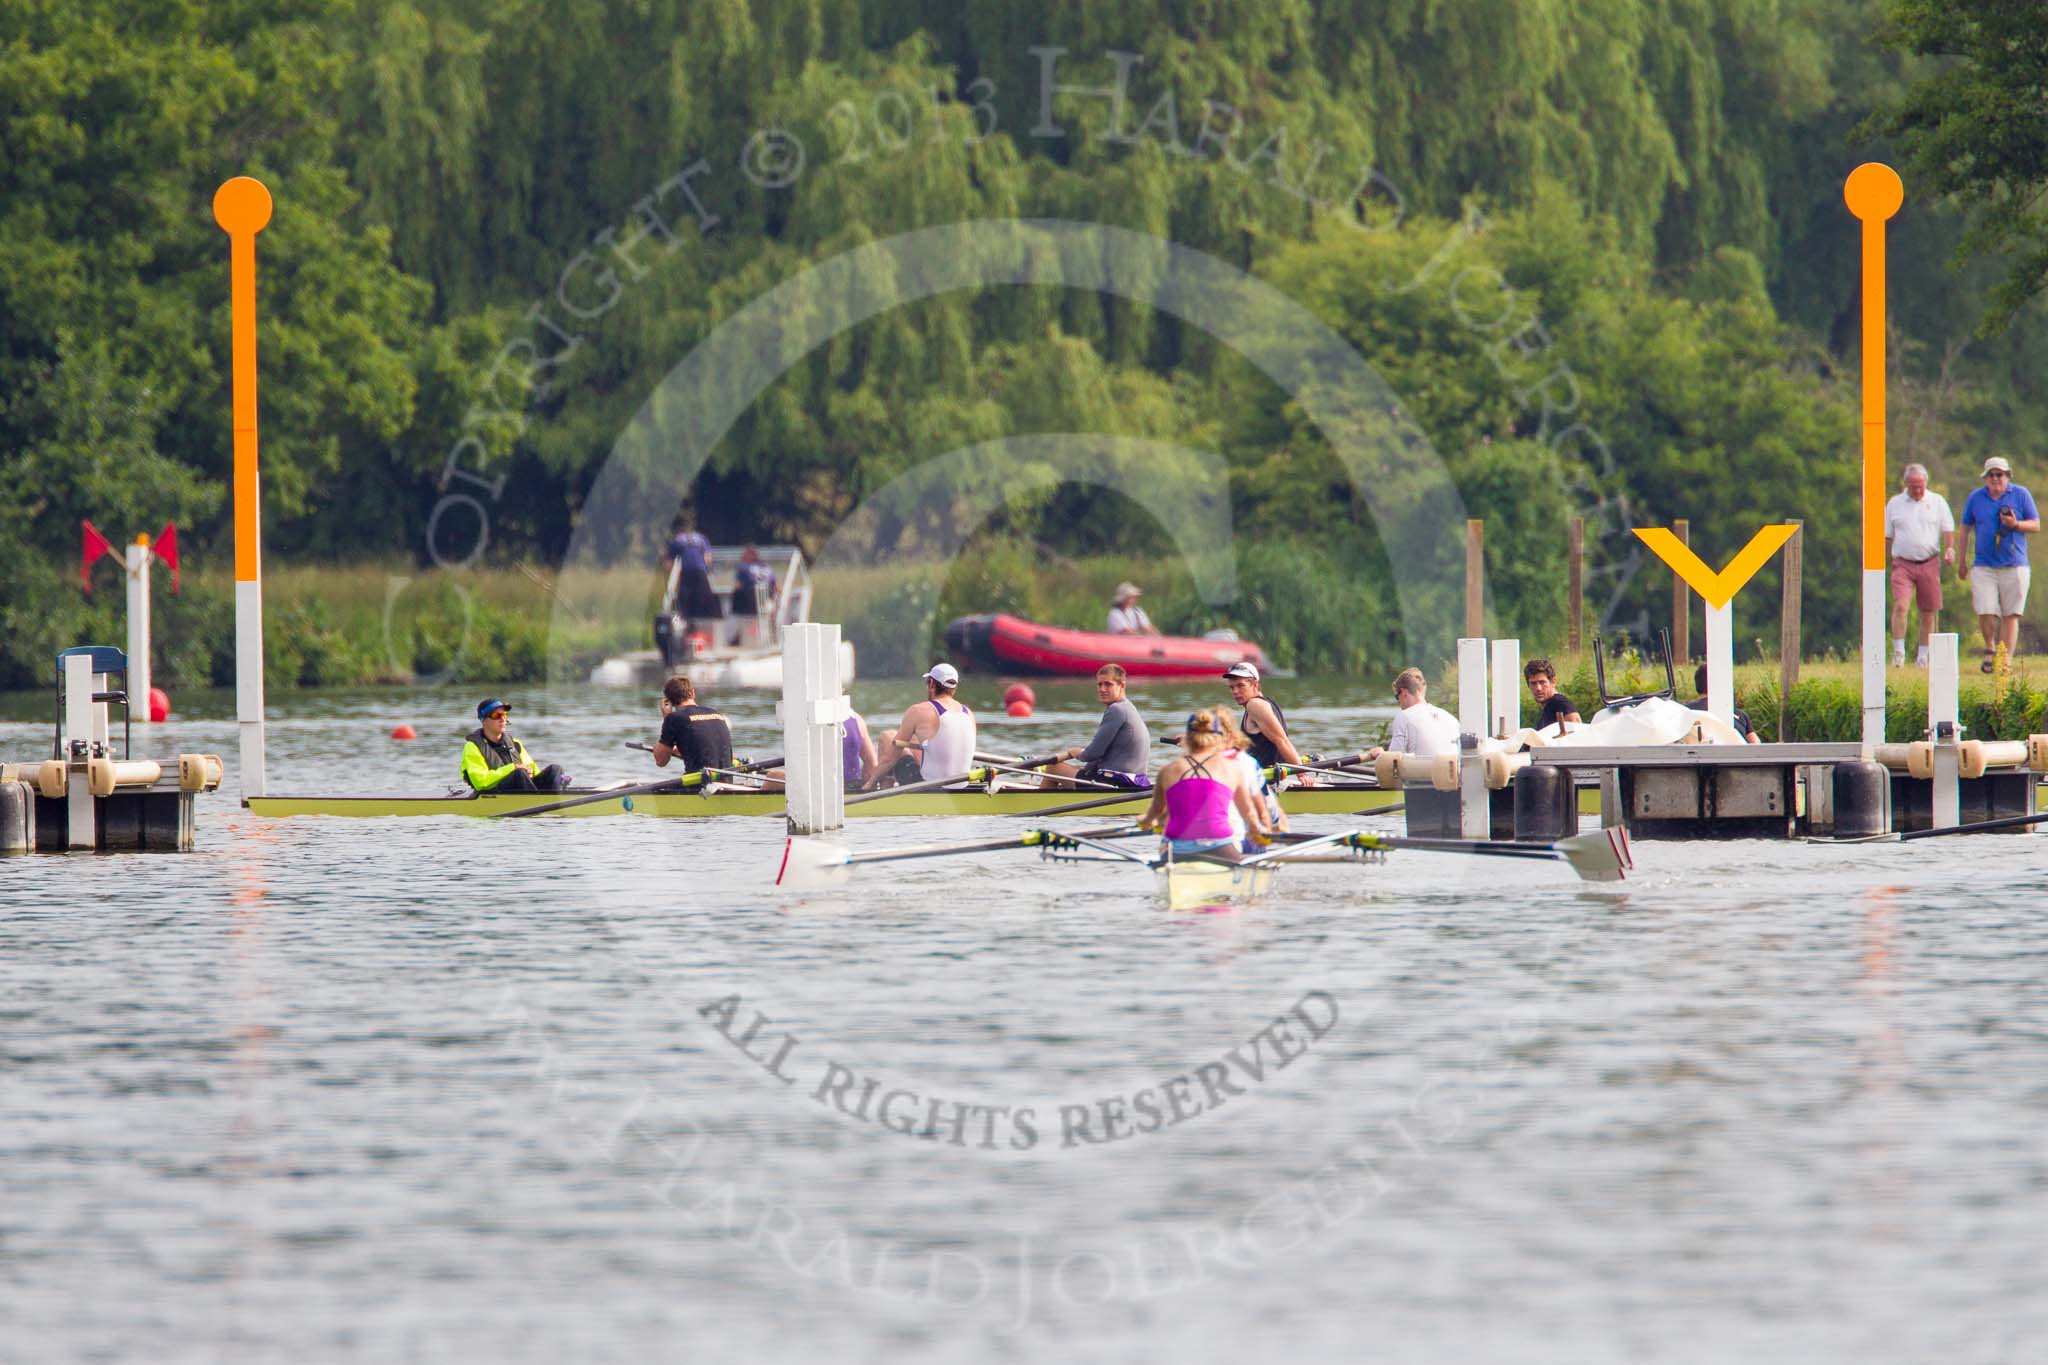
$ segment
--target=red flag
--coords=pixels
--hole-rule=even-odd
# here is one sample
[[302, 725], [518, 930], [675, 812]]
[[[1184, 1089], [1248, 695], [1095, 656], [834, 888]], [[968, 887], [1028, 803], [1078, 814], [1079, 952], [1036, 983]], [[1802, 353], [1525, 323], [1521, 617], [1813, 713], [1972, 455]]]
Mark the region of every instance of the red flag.
[[82, 524], [83, 530], [83, 547], [81, 567], [81, 579], [84, 590], [89, 594], [91, 590], [90, 570], [94, 562], [103, 555], [110, 553], [112, 549], [110, 542], [97, 530], [89, 520], [83, 520]]
[[164, 563], [170, 568], [172, 575], [172, 591], [177, 593], [179, 586], [179, 564], [176, 544], [174, 523], [167, 523], [154, 546], [154, 553], [157, 559]]

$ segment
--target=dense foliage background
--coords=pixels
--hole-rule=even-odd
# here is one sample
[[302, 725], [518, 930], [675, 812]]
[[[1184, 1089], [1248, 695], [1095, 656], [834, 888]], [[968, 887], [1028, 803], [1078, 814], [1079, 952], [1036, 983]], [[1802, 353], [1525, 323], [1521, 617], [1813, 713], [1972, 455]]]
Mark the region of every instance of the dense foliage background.
[[[1719, 563], [1764, 520], [1807, 521], [1807, 640], [1844, 646], [1855, 631], [1855, 522], [1856, 233], [1839, 197], [1845, 171], [1868, 156], [1899, 157], [1909, 201], [1893, 228], [1893, 462], [1923, 461], [1958, 500], [1993, 451], [2042, 484], [2040, 253], [2041, 33], [2028, 5], [1799, 0], [1277, 0], [1254, 5], [904, 0], [164, 0], [13, 0], [0, 17], [0, 686], [39, 685], [49, 652], [94, 625], [74, 586], [80, 516], [120, 539], [176, 518], [189, 560], [227, 557], [226, 241], [211, 219], [211, 193], [228, 174], [258, 174], [278, 200], [260, 244], [266, 549], [273, 563], [402, 558], [468, 570], [559, 561], [598, 466], [657, 381], [720, 323], [780, 281], [856, 245], [932, 224], [1035, 216], [1122, 226], [1204, 251], [1280, 289], [1352, 343], [1385, 378], [1487, 527], [1492, 608], [1499, 628], [1541, 643], [1562, 634], [1564, 519], [1587, 516], [1597, 623], [1639, 630], [1662, 617], [1670, 578], [1642, 560], [1626, 527], [1690, 517], [1695, 546]], [[1226, 350], [1149, 310], [1083, 292], [1026, 287], [947, 294], [856, 326], [787, 372], [719, 447], [694, 489], [648, 485], [645, 498], [690, 505], [715, 539], [825, 541], [863, 497], [931, 457], [1008, 434], [1101, 431], [1218, 453], [1226, 463], [1247, 591], [1226, 609], [1168, 590], [1168, 626], [1236, 625], [1305, 667], [1398, 660], [1403, 646], [1376, 527], [1319, 432], [1280, 390]], [[979, 535], [976, 599], [1029, 601], [1032, 566], [1064, 557], [1159, 562], [1173, 538], [1133, 501], [1094, 488], [1023, 484]], [[1738, 605], [1738, 640], [1775, 636], [1775, 568]], [[931, 528], [903, 522], [876, 551], [908, 565], [931, 552]], [[775, 163], [761, 130], [787, 130], [805, 160]], [[1045, 84], [1115, 88], [1126, 100], [1043, 93]]]

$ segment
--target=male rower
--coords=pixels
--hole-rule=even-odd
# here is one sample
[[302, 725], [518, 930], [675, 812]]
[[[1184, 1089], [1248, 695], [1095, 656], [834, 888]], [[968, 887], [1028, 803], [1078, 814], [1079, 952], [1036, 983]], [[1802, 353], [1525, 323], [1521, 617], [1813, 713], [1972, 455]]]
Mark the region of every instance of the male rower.
[[971, 710], [955, 698], [960, 676], [954, 667], [941, 661], [924, 675], [927, 699], [906, 710], [899, 728], [882, 732], [877, 745], [877, 769], [862, 785], [871, 789], [887, 777], [897, 786], [923, 781], [962, 780], [972, 766], [978, 731]]
[[1391, 728], [1387, 745], [1375, 747], [1364, 756], [1368, 762], [1389, 751], [1423, 757], [1458, 752], [1461, 734], [1457, 718], [1426, 700], [1426, 680], [1421, 670], [1412, 667], [1402, 671], [1393, 681], [1394, 698], [1398, 711]]
[[1085, 747], [1071, 747], [1060, 752], [1061, 761], [1044, 768], [1043, 789], [1070, 786], [1069, 778], [1131, 789], [1150, 788], [1148, 771], [1150, 737], [1146, 724], [1133, 703], [1126, 698], [1126, 669], [1112, 662], [1099, 668], [1096, 674], [1097, 694], [1106, 709], [1095, 733]]
[[569, 776], [559, 765], [551, 764], [542, 769], [532, 758], [521, 741], [507, 733], [509, 703], [490, 697], [476, 707], [480, 727], [466, 737], [461, 759], [461, 776], [476, 793], [514, 793], [559, 792], [569, 788]]
[[685, 774], [708, 768], [730, 770], [733, 766], [732, 738], [728, 720], [721, 712], [697, 702], [694, 684], [685, 676], [676, 676], [665, 682], [661, 704], [663, 719], [659, 738], [653, 748], [655, 765], [666, 767], [672, 758], [680, 757]]
[[[1243, 710], [1239, 726], [1247, 740], [1252, 758], [1262, 769], [1271, 769], [1282, 763], [1299, 766], [1305, 762], [1288, 735], [1283, 711], [1277, 704], [1262, 694], [1260, 674], [1254, 663], [1242, 660], [1231, 665], [1223, 675], [1233, 700]], [[1308, 773], [1293, 774], [1301, 785], [1311, 785], [1313, 779]]]

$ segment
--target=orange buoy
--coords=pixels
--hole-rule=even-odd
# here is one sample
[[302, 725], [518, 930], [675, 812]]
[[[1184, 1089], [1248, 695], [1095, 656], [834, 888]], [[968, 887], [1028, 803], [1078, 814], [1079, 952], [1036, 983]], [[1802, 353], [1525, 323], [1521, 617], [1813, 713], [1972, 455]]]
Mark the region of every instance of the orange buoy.
[[417, 739], [417, 733], [412, 725], [401, 723], [394, 728], [391, 733], [391, 739], [401, 741], [408, 741]]
[[159, 688], [152, 687], [148, 694], [148, 709], [150, 721], [154, 723], [162, 723], [168, 720], [171, 710], [170, 700], [166, 692]]
[[1033, 713], [1034, 708], [1031, 701], [1020, 698], [1008, 702], [1006, 708], [1008, 716], [1015, 718], [1023, 718], [1030, 717]]
[[1006, 707], [1013, 705], [1021, 700], [1028, 708], [1035, 705], [1035, 693], [1028, 684], [1018, 682], [1010, 685], [1002, 695]]

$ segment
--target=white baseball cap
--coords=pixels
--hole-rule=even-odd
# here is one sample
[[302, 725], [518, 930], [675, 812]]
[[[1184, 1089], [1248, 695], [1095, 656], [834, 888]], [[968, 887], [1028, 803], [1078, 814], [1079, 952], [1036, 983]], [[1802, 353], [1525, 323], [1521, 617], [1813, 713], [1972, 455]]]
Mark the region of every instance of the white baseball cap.
[[1980, 476], [1987, 475], [1995, 471], [2010, 474], [2010, 464], [2002, 457], [1993, 456], [1985, 460]]
[[1240, 678], [1256, 682], [1260, 680], [1260, 675], [1255, 665], [1248, 661], [1242, 660], [1231, 665], [1222, 676], [1227, 679], [1235, 679]]
[[948, 663], [941, 662], [934, 665], [923, 677], [945, 688], [956, 688], [959, 682], [959, 675], [956, 669]]

